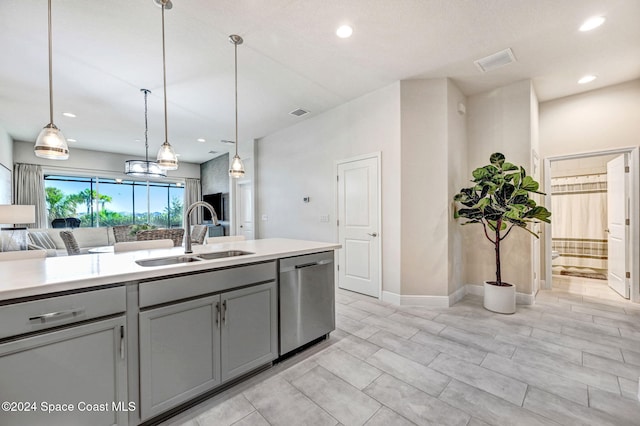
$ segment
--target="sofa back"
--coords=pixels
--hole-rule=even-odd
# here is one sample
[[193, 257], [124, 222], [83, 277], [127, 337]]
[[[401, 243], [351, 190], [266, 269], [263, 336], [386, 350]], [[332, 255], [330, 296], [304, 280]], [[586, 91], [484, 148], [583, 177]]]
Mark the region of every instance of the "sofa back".
[[66, 250], [64, 243], [60, 235], [60, 231], [71, 231], [81, 249], [103, 246], [113, 245], [115, 241], [112, 228], [110, 227], [101, 227], [97, 228], [41, 228], [29, 229], [29, 233], [46, 233], [53, 242], [57, 250]]

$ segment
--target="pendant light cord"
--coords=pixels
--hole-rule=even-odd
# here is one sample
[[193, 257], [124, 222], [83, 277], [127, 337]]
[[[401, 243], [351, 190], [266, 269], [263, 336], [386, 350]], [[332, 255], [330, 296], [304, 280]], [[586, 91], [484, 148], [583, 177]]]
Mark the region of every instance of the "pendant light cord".
[[235, 143], [235, 155], [238, 156], [238, 143], [239, 145], [238, 136], [238, 100], [237, 79], [238, 81], [237, 74], [237, 51], [238, 43], [236, 42], [234, 43], [235, 59]]
[[145, 162], [146, 160], [148, 166], [149, 159], [148, 161], [148, 105], [147, 100], [148, 94], [150, 91], [146, 89], [141, 89], [141, 90], [144, 94], [145, 116], [144, 114], [145, 120]]
[[162, 40], [163, 62], [163, 77], [164, 99], [164, 109], [165, 131], [165, 142], [168, 142], [167, 115], [167, 105], [166, 82], [166, 60], [165, 55], [166, 57], [165, 48], [165, 10], [166, 0], [162, 0]]
[[48, 42], [49, 64], [49, 92], [50, 114], [50, 123], [53, 124], [53, 105], [52, 72], [52, 12], [51, 1], [53, 0], [48, 0]]

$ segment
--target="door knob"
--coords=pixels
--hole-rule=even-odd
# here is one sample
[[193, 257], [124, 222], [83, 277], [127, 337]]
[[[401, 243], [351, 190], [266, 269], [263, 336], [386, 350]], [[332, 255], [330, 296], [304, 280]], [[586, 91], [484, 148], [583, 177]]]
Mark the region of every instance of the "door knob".
[[375, 232], [371, 233], [366, 234], [373, 237], [377, 237], [378, 234]]
[[610, 233], [610, 231], [608, 228], [604, 230], [605, 232]]

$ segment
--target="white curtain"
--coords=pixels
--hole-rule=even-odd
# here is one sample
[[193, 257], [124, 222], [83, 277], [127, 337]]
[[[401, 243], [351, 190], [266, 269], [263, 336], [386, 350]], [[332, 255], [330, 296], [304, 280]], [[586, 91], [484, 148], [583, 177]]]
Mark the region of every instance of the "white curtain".
[[554, 266], [575, 267], [583, 267], [597, 269], [607, 269], [607, 236], [605, 230], [607, 226], [607, 183], [606, 174], [567, 177], [551, 179], [552, 189], [552, 233], [553, 249], [559, 252], [560, 256], [552, 262]]
[[[186, 213], [187, 208], [194, 202], [202, 200], [202, 193], [201, 188], [200, 179], [186, 178], [185, 180], [184, 203], [184, 212]], [[192, 212], [191, 217], [191, 224], [198, 224], [202, 223], [203, 218], [202, 213], [202, 209], [203, 208], [199, 207]], [[183, 228], [186, 227], [186, 220], [183, 224]], [[190, 230], [186, 230], [185, 232], [190, 232]]]
[[16, 163], [14, 167], [14, 182], [15, 204], [22, 205], [35, 205], [35, 212], [36, 222], [33, 224], [24, 224], [28, 227], [35, 228], [44, 228], [48, 227], [47, 216], [47, 211], [44, 182], [44, 175], [41, 166], [37, 165], [29, 164]]

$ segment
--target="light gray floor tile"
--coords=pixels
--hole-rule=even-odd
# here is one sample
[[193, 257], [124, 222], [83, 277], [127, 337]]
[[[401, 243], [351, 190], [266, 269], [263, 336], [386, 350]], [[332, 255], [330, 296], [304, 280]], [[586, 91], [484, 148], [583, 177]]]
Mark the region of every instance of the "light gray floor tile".
[[640, 331], [636, 331], [627, 329], [625, 328], [621, 328], [620, 331], [621, 335], [626, 338], [635, 340], [637, 345], [640, 345]]
[[419, 329], [415, 327], [393, 321], [386, 318], [382, 318], [375, 316], [371, 316], [362, 320], [362, 323], [370, 325], [382, 330], [384, 330], [397, 335], [406, 339], [409, 339], [419, 331]]
[[395, 378], [384, 374], [363, 391], [409, 420], [419, 425], [466, 425], [470, 419], [469, 415]]
[[543, 317], [545, 316], [562, 324], [563, 328], [568, 327], [574, 328], [584, 332], [601, 335], [614, 336], [620, 336], [620, 332], [618, 328], [577, 320], [553, 314], [544, 313]]
[[638, 351], [638, 352], [633, 351], [624, 349], [622, 349], [623, 358], [625, 363], [631, 364], [635, 365], [640, 366], [640, 346], [639, 344]]
[[387, 317], [387, 318], [401, 324], [405, 324], [428, 332], [435, 334], [439, 333], [446, 325], [433, 321], [406, 313], [402, 312], [397, 312]]
[[419, 332], [410, 339], [410, 340], [423, 345], [430, 349], [439, 351], [469, 362], [476, 364], [480, 364], [484, 358], [487, 352], [438, 336], [433, 335], [425, 332]]
[[594, 324], [593, 315], [579, 312], [571, 309], [576, 305], [567, 305], [568, 309], [564, 309], [560, 308], [552, 309], [547, 310], [543, 315], [543, 317], [551, 318], [555, 319], [560, 317], [562, 322], [571, 321], [577, 321], [581, 323]]
[[385, 349], [381, 349], [369, 358], [368, 357], [367, 362], [381, 370], [431, 395], [437, 396], [447, 384], [450, 378], [434, 370], [403, 357]]
[[367, 340], [374, 343], [376, 347], [383, 347], [404, 357], [424, 365], [427, 365], [438, 355], [439, 351], [428, 347], [410, 340], [404, 339], [393, 334], [384, 331], [380, 331], [372, 336]]
[[640, 383], [640, 378], [633, 380], [625, 379], [627, 378], [618, 377], [619, 382], [622, 396], [628, 399], [631, 399], [635, 401], [639, 401], [640, 405], [640, 388], [639, 381]]
[[411, 422], [388, 408], [384, 406], [380, 408], [370, 420], [365, 423], [366, 426], [411, 426], [416, 424]]
[[628, 349], [634, 351], [638, 351], [638, 342], [626, 337], [621, 337], [605, 335], [594, 333], [580, 329], [566, 326], [562, 326], [562, 333], [571, 336], [581, 338], [592, 341], [592, 342], [607, 346], [611, 346], [622, 349]]
[[516, 346], [496, 340], [491, 336], [465, 331], [449, 326], [442, 331], [439, 335], [447, 339], [455, 341], [462, 344], [488, 352], [493, 352], [501, 356], [510, 357], [515, 350]]
[[279, 376], [286, 380], [290, 382], [300, 377], [305, 374], [309, 371], [318, 366], [317, 362], [313, 359], [306, 359], [288, 367], [279, 374]]
[[337, 421], [288, 382], [279, 377], [274, 377], [263, 382], [244, 392], [245, 396], [267, 421], [274, 426], [288, 426], [296, 424], [315, 425], [336, 425]]
[[583, 364], [584, 366], [607, 372], [622, 377], [632, 380], [638, 379], [640, 376], [640, 367], [632, 364], [627, 364], [587, 353], [584, 353]]
[[473, 416], [467, 426], [490, 426], [489, 424], [481, 420], [474, 417]]
[[465, 330], [469, 332], [486, 334], [491, 336], [495, 336], [499, 333], [509, 333], [530, 335], [532, 327], [516, 324], [505, 323], [499, 320], [492, 318], [479, 318], [475, 317], [471, 319], [468, 317], [462, 317], [446, 314], [442, 314], [434, 319], [434, 321], [452, 326], [459, 329]]
[[200, 426], [223, 426], [230, 425], [240, 420], [256, 410], [245, 397], [241, 393], [227, 400], [222, 402], [196, 418], [197, 421]]
[[578, 364], [582, 364], [582, 351], [579, 349], [571, 348], [542, 340], [533, 337], [517, 335], [518, 334], [500, 334], [495, 337], [496, 340], [511, 344], [526, 349], [530, 349], [549, 354], [563, 357], [572, 362]]
[[362, 339], [367, 339], [371, 336], [379, 331], [380, 331], [380, 329], [374, 326], [370, 325], [365, 325], [363, 328], [353, 333], [353, 335]]
[[335, 297], [336, 303], [347, 305], [352, 303], [358, 300], [358, 299], [342, 293], [343, 292], [337, 291]]
[[321, 367], [317, 367], [295, 381], [292, 384], [344, 425], [363, 425], [381, 406], [378, 402], [359, 390], [350, 385]]
[[336, 313], [340, 314], [355, 320], [361, 320], [373, 314], [358, 309], [350, 305], [336, 304]]
[[369, 301], [360, 301], [353, 302], [350, 306], [375, 315], [381, 317], [385, 317], [392, 314], [396, 311], [395, 309], [387, 306], [383, 306], [381, 303], [377, 303]]
[[600, 410], [614, 417], [617, 421], [617, 426], [628, 425], [638, 425], [640, 417], [640, 402], [634, 401], [619, 396], [612, 393], [589, 387], [590, 407]]
[[[245, 417], [239, 421], [233, 424], [233, 426], [270, 426], [269, 424], [259, 412], [255, 411], [254, 412]], [[216, 426], [218, 425], [213, 425]]]
[[397, 310], [404, 313], [409, 314], [430, 320], [436, 317], [439, 313], [435, 312], [429, 308], [417, 306], [397, 306]]
[[368, 340], [363, 339], [358, 337], [354, 335], [351, 335], [334, 344], [334, 348], [342, 350], [356, 357], [364, 360], [381, 348], [372, 343]]
[[445, 354], [440, 354], [429, 366], [431, 368], [457, 380], [473, 386], [506, 400], [516, 405], [522, 405], [527, 388], [527, 384], [523, 382], [477, 365], [465, 362]]
[[531, 367], [536, 368], [556, 374], [560, 376], [603, 389], [612, 392], [619, 392], [619, 387], [616, 376], [612, 374], [574, 364], [561, 358], [534, 351], [518, 348], [515, 353], [512, 359], [516, 362], [520, 362]]
[[528, 365], [498, 356], [490, 353], [481, 364], [481, 366], [519, 380], [546, 391], [580, 404], [584, 406], [588, 406], [588, 398], [587, 385], [582, 383], [565, 378], [538, 368], [529, 367]]
[[316, 358], [316, 362], [327, 370], [334, 374], [358, 389], [362, 389], [370, 384], [374, 380], [382, 374], [378, 369], [347, 353], [339, 349], [336, 349], [322, 354]]
[[554, 420], [563, 425], [572, 425], [617, 426], [609, 417], [591, 408], [560, 398], [555, 395], [545, 392], [534, 387], [530, 387], [524, 402], [524, 407], [529, 410], [543, 416]]
[[558, 333], [549, 332], [544, 330], [534, 329], [532, 333], [532, 337], [555, 344], [572, 348], [578, 349], [582, 351], [600, 355], [613, 359], [622, 361], [622, 355], [619, 348], [601, 344], [590, 340]]
[[361, 323], [361, 322], [350, 318], [340, 314], [336, 312], [336, 328], [344, 331], [348, 333], [353, 334], [363, 329], [366, 325]]
[[609, 307], [605, 305], [599, 305], [598, 308], [593, 307], [593, 305], [589, 306], [583, 303], [584, 304], [577, 304], [572, 305], [572, 311], [581, 313], [590, 314], [594, 316], [594, 318], [598, 317], [607, 318], [623, 321], [628, 321], [632, 318], [630, 316], [625, 314], [624, 310], [621, 308]]
[[440, 396], [439, 399], [470, 414], [479, 419], [492, 425], [503, 426], [514, 426], [557, 425], [559, 424], [516, 405], [510, 403], [493, 395], [453, 379]]
[[628, 317], [629, 321], [624, 321], [619, 319], [615, 319], [602, 317], [598, 317], [594, 316], [594, 323], [612, 327], [616, 327], [620, 329], [621, 334], [624, 336], [623, 330], [628, 330], [631, 334], [635, 333], [637, 335], [637, 339], [640, 340], [640, 327], [637, 322], [632, 322], [632, 318]]

